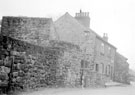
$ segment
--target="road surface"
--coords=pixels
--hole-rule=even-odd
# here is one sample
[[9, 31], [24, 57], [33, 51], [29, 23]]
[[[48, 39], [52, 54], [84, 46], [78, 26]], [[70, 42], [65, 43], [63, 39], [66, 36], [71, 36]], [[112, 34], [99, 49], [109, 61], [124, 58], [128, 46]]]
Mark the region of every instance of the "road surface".
[[39, 91], [38, 91], [31, 93], [24, 93], [20, 95], [135, 95], [135, 85], [129, 85], [127, 86], [116, 86], [104, 88], [90, 88], [84, 89], [80, 88], [68, 89], [70, 88], [64, 89], [65, 88], [53, 89], [47, 89]]

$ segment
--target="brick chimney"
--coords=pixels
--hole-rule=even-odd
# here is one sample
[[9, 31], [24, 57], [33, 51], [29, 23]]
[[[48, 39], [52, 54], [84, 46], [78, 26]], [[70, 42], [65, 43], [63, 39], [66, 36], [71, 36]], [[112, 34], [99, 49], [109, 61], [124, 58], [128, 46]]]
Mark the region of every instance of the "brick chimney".
[[108, 42], [108, 34], [106, 33], [103, 34], [103, 39]]
[[90, 21], [89, 12], [82, 12], [82, 10], [80, 10], [80, 13], [76, 13], [75, 18], [77, 20], [83, 25], [84, 25], [84, 26], [89, 28], [90, 26]]

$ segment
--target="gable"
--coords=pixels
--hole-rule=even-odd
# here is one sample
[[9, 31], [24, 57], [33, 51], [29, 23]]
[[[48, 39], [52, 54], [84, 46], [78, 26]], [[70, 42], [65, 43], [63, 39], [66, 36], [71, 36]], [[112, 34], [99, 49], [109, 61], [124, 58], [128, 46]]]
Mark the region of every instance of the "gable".
[[55, 22], [55, 26], [56, 32], [57, 32], [59, 36], [59, 40], [60, 40], [73, 43], [79, 45], [83, 43], [85, 39], [85, 33], [83, 32], [87, 30], [79, 23], [71, 16], [67, 13], [61, 17], [56, 21]]

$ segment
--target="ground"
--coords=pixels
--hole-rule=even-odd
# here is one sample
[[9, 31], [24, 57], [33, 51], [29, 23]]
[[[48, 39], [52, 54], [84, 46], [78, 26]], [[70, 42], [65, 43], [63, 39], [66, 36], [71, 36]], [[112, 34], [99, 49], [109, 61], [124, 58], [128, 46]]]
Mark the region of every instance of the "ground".
[[131, 85], [112, 86], [104, 88], [86, 88], [88, 89], [80, 88], [73, 88], [71, 89], [67, 88], [51, 89], [45, 89], [43, 90], [30, 93], [24, 93], [20, 95], [135, 95], [135, 83]]

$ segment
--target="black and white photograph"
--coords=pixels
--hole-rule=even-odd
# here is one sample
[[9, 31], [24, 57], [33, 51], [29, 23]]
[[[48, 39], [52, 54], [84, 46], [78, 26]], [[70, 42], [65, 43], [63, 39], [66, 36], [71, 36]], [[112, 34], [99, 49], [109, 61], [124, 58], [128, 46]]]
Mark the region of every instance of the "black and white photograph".
[[135, 95], [135, 26], [135, 0], [0, 0], [0, 95]]

